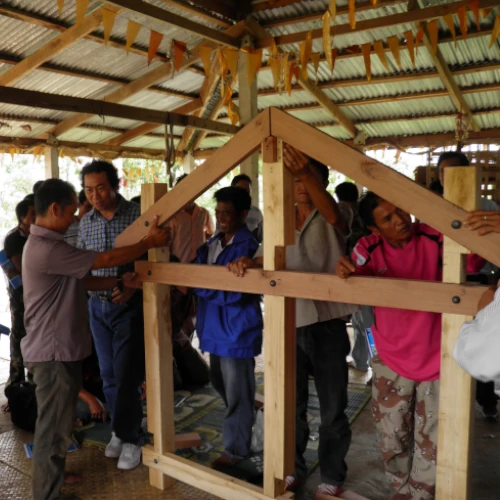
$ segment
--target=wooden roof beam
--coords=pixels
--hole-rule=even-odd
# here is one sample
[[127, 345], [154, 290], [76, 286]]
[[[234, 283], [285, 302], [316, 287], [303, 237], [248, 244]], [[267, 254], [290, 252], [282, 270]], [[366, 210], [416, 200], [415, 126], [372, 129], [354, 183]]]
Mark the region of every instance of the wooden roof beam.
[[193, 15], [217, 25], [220, 27], [227, 29], [231, 26], [231, 23], [226, 20], [221, 16], [216, 15], [204, 9], [198, 7], [194, 4], [190, 3], [180, 0], [161, 0], [166, 4], [176, 8], [183, 11], [190, 15]]

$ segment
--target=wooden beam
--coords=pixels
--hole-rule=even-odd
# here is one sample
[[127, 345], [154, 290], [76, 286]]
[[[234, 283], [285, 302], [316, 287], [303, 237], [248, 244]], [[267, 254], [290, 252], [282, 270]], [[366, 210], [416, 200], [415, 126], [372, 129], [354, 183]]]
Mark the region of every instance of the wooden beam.
[[240, 2], [233, 2], [233, 0], [190, 0], [190, 2], [208, 11], [216, 13], [220, 15], [229, 20], [234, 21], [237, 19], [236, 12], [236, 4]]
[[[382, 28], [386, 28], [403, 24], [414, 23], [424, 21], [429, 19], [438, 18], [450, 13], [455, 13], [459, 7], [464, 6], [470, 10], [469, 0], [462, 0], [457, 2], [430, 7], [414, 11], [395, 14], [357, 22], [354, 31], [351, 27], [349, 23], [341, 25], [336, 25], [332, 27], [331, 32], [333, 36], [352, 34], [359, 32], [370, 31]], [[278, 46], [292, 44], [301, 42], [305, 39], [308, 32], [300, 32], [277, 36], [273, 39]], [[498, 4], [498, 0], [480, 0], [480, 8], [485, 8], [496, 7]], [[323, 28], [312, 30], [312, 39], [322, 39]], [[258, 41], [258, 47], [265, 48], [270, 46], [270, 42], [267, 40]]]
[[[156, 264], [138, 260], [135, 264], [135, 270], [143, 282], [164, 283], [174, 286], [182, 286], [223, 290], [283, 297], [311, 299], [321, 301], [357, 304], [361, 303], [372, 306], [397, 308], [458, 315], [473, 315], [477, 310], [477, 304], [486, 287], [449, 283], [416, 281], [369, 277], [351, 277], [347, 281], [330, 274], [288, 271], [247, 270], [244, 279], [239, 278], [221, 268], [191, 264]], [[455, 295], [460, 297], [460, 303], [456, 304], [452, 300]]]
[[254, 12], [261, 12], [266, 10], [277, 9], [281, 7], [284, 7], [299, 3], [302, 3], [303, 0], [265, 0], [258, 2], [252, 2], [252, 6], [251, 11]]
[[238, 40], [227, 34], [168, 11], [154, 5], [137, 0], [108, 0], [112, 3], [128, 10], [150, 18], [157, 21], [161, 21], [172, 25], [216, 43], [235, 48], [239, 48], [239, 44]]
[[58, 164], [59, 156], [59, 150], [56, 148], [48, 146], [44, 147], [45, 171], [45, 179], [55, 178], [59, 178], [59, 162]]
[[[453, 229], [451, 223], [456, 220], [463, 222], [467, 213], [395, 171], [311, 127], [281, 111], [271, 108], [271, 129], [272, 135], [290, 144], [319, 161], [331, 166], [340, 172], [423, 221], [496, 265], [500, 265], [500, 256], [498, 250], [500, 246], [500, 234], [492, 234], [481, 237], [462, 226], [458, 229]], [[335, 151], [334, 157], [331, 151]]]
[[356, 137], [358, 133], [358, 130], [354, 124], [339, 108], [323, 91], [317, 88], [307, 79], [306, 80], [301, 74], [299, 77], [299, 83], [301, 87], [311, 94], [311, 95], [332, 117], [336, 119], [343, 128], [349, 133], [351, 137]]
[[260, 114], [247, 126], [234, 136], [234, 139], [218, 149], [212, 157], [190, 174], [190, 182], [176, 186], [147, 212], [138, 219], [116, 238], [115, 243], [117, 247], [131, 244], [140, 240], [146, 236], [148, 228], [144, 223], [151, 221], [155, 215], [160, 215], [159, 224], [163, 224], [185, 206], [189, 201], [194, 200], [209, 187], [216, 182], [237, 165], [246, 157], [259, 148], [262, 141], [270, 135], [269, 110]]
[[176, 8], [188, 14], [193, 15], [217, 25], [223, 28], [228, 28], [232, 25], [220, 16], [215, 15], [207, 10], [198, 7], [194, 4], [179, 0], [161, 0], [166, 4]]

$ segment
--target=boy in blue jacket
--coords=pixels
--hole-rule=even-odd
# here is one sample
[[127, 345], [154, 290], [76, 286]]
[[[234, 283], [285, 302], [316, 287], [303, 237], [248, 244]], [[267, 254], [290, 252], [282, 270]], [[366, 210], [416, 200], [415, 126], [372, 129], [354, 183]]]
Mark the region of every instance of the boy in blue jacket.
[[[254, 373], [255, 362], [254, 357], [261, 353], [263, 323], [259, 295], [204, 289], [194, 289], [198, 297], [197, 316], [197, 332], [200, 339], [200, 349], [210, 353], [210, 371], [212, 384], [222, 397], [227, 407], [223, 427], [223, 443], [226, 451], [212, 465], [217, 468], [230, 467], [249, 455], [254, 417], [255, 380]], [[245, 190], [235, 187], [226, 187], [216, 192], [214, 197], [217, 202], [216, 215], [219, 232], [197, 251], [196, 263], [223, 266], [241, 257], [253, 258], [259, 244], [244, 222], [251, 206], [251, 198]]]

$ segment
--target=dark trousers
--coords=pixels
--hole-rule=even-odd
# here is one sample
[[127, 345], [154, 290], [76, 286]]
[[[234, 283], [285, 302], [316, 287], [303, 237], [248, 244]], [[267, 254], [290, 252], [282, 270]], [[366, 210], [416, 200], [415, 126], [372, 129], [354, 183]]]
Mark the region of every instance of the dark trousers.
[[142, 305], [137, 299], [125, 305], [120, 305], [102, 301], [97, 298], [90, 298], [89, 303], [90, 323], [99, 363], [101, 377], [103, 381], [103, 391], [112, 416], [111, 426], [118, 438], [127, 443], [142, 444], [142, 438], [141, 425], [143, 414], [140, 387], [144, 380], [145, 374], [144, 329]]
[[49, 362], [26, 363], [27, 367], [33, 375], [36, 386], [36, 396], [38, 411], [34, 440], [33, 457], [32, 461], [33, 469], [33, 500], [59, 500], [60, 490], [64, 480], [64, 471], [67, 450], [70, 444], [74, 423], [76, 404], [82, 381], [82, 361], [68, 362], [49, 361]]
[[495, 382], [485, 382], [477, 381], [476, 392], [476, 400], [480, 406], [487, 410], [492, 410], [496, 409], [497, 405], [498, 398], [495, 392]]
[[296, 453], [295, 474], [297, 479], [302, 480], [306, 477], [307, 469], [303, 454], [306, 449], [309, 436], [309, 428], [307, 420], [308, 386], [310, 373], [314, 377], [320, 408], [321, 424], [319, 430], [319, 446], [318, 455], [322, 481], [334, 485], [343, 485], [348, 469], [345, 460], [351, 441], [351, 431], [345, 411], [347, 404], [348, 369], [346, 357], [349, 353], [350, 345], [345, 321], [336, 319], [303, 327], [297, 329], [297, 378]]
[[254, 374], [255, 362], [254, 358], [228, 358], [210, 354], [210, 378], [213, 386], [221, 396], [226, 405], [226, 410], [223, 428], [223, 442], [226, 453], [234, 457], [247, 457], [250, 453], [252, 430], [254, 419], [255, 389], [255, 378]]

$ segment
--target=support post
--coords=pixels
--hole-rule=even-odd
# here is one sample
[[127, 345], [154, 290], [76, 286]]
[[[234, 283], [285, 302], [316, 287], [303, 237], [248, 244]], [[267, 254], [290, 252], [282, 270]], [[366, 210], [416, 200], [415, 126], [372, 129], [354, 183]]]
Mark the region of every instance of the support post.
[[[454, 362], [453, 350], [463, 323], [472, 319], [472, 317], [447, 314], [442, 315], [442, 341], [440, 387], [438, 445], [438, 452], [436, 482], [436, 500], [468, 500], [470, 485], [469, 468], [471, 452], [471, 437], [474, 418], [475, 381]], [[446, 167], [445, 172], [444, 196], [448, 200], [469, 211], [477, 208], [480, 202], [478, 168], [471, 167]], [[466, 282], [465, 265], [465, 249], [445, 236], [444, 244], [443, 281], [449, 283], [462, 283]]]
[[[264, 342], [265, 363], [264, 374], [265, 421], [264, 426], [264, 496], [275, 498], [284, 492], [284, 478], [294, 471], [295, 450], [296, 338], [295, 299], [265, 295], [264, 299], [265, 309]], [[295, 241], [295, 215], [293, 181], [292, 175], [283, 164], [283, 143], [271, 136], [262, 145], [264, 185], [264, 215], [267, 222], [264, 226], [264, 270], [281, 270], [286, 268], [286, 245], [293, 245]]]
[[[240, 125], [243, 126], [250, 122], [258, 113], [257, 98], [258, 100], [257, 85], [257, 74], [250, 86], [248, 76], [248, 58], [240, 50], [238, 72], [239, 96], [239, 105]], [[254, 206], [259, 206], [260, 193], [259, 184], [259, 154], [256, 152], [241, 162], [240, 168], [240, 172], [249, 176], [252, 181], [252, 198]], [[241, 47], [244, 49], [250, 49], [254, 48], [254, 41], [251, 36], [245, 35], [242, 40]]]
[[[148, 429], [154, 436], [154, 451], [162, 456], [168, 452], [175, 452], [174, 392], [173, 375], [173, 359], [170, 299], [170, 286], [162, 284], [144, 283], [143, 287], [144, 307], [144, 326], [146, 371]], [[141, 209], [143, 213], [147, 210], [168, 191], [167, 184], [147, 184], [142, 186], [141, 197]], [[149, 468], [150, 484], [159, 489], [163, 490], [171, 486], [176, 481], [154, 468]], [[148, 257], [150, 262], [169, 262], [169, 248], [164, 248], [149, 250]]]
[[195, 168], [195, 159], [192, 153], [193, 152], [187, 151], [183, 159], [183, 169], [185, 174], [190, 174]]
[[58, 162], [59, 156], [59, 150], [54, 147], [47, 146], [44, 148], [45, 168], [45, 179], [55, 178], [59, 178], [59, 166]]

